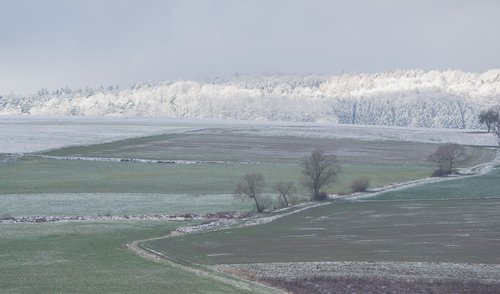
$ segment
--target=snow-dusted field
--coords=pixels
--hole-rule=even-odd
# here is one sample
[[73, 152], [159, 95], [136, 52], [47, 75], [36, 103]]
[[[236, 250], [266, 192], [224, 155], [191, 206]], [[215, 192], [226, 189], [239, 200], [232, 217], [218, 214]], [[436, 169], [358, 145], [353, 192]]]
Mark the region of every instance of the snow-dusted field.
[[170, 132], [177, 132], [188, 130], [190, 127], [183, 127], [162, 121], [151, 119], [103, 118], [91, 117], [42, 117], [20, 116], [2, 116], [0, 119], [0, 135], [2, 139], [0, 143], [0, 153], [25, 153], [57, 148], [73, 145], [86, 145], [113, 141], [127, 138], [144, 136]]
[[184, 213], [201, 214], [217, 211], [246, 211], [252, 209], [252, 203], [243, 202], [230, 195], [204, 195], [200, 197], [191, 195], [171, 194], [125, 193], [49, 193], [45, 194], [28, 194], [0, 195], [0, 219], [7, 216], [14, 217], [37, 216], [99, 216], [150, 215], [172, 215]]
[[257, 132], [261, 135], [272, 136], [297, 136], [315, 138], [348, 138], [371, 141], [380, 140], [405, 141], [427, 143], [457, 143], [465, 145], [484, 146], [498, 146], [497, 139], [493, 133], [488, 134], [484, 132], [475, 130], [428, 128], [395, 127], [391, 126], [368, 126], [337, 124], [289, 124], [277, 128], [273, 128], [261, 130], [251, 130], [247, 132]]
[[438, 129], [373, 126], [343, 125], [327, 123], [260, 122], [256, 121], [180, 119], [152, 118], [77, 117], [73, 116], [63, 117], [12, 116], [0, 116], [0, 153], [25, 153], [58, 148], [73, 145], [86, 145], [119, 140], [127, 138], [138, 137], [159, 134], [185, 132], [211, 128], [231, 129], [239, 131], [243, 134], [250, 134], [266, 136], [294, 136], [316, 138], [351, 138], [363, 140], [390, 140], [435, 143], [454, 142], [469, 145], [498, 146], [496, 135], [481, 132], [455, 129]]

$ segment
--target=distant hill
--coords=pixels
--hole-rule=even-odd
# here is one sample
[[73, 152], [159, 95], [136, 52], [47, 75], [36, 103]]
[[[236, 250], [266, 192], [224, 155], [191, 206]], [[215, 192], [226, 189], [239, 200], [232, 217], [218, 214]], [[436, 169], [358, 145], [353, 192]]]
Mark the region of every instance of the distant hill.
[[67, 115], [172, 117], [256, 120], [311, 121], [325, 121], [351, 124], [459, 128], [478, 128], [477, 115], [479, 111], [494, 105], [500, 105], [500, 70], [496, 69], [481, 73], [454, 71], [430, 71], [406, 70], [376, 73], [301, 76], [295, 75], [248, 75], [202, 81], [168, 81], [157, 84], [139, 83], [128, 89], [107, 88], [75, 90], [65, 88], [50, 92], [44, 89], [33, 95], [20, 97], [15, 95], [0, 97], [0, 114]]

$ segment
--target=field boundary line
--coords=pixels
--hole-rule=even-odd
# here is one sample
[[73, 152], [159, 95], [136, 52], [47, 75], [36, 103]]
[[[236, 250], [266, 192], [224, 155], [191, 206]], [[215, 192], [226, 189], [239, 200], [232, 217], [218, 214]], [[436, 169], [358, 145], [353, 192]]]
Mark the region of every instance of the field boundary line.
[[241, 277], [217, 271], [202, 265], [189, 262], [178, 258], [174, 256], [159, 252], [145, 246], [145, 243], [161, 239], [177, 237], [182, 235], [195, 234], [243, 227], [260, 225], [268, 223], [280, 218], [311, 208], [329, 204], [331, 202], [325, 202], [321, 203], [307, 203], [290, 211], [282, 211], [275, 215], [262, 217], [250, 217], [233, 222], [223, 223], [214, 227], [208, 228], [201, 225], [183, 228], [192, 228], [187, 230], [178, 230], [172, 231], [169, 235], [140, 240], [133, 241], [126, 243], [126, 248], [133, 253], [144, 258], [160, 263], [168, 264], [203, 277], [210, 278], [238, 288], [251, 291], [256, 290], [266, 293], [288, 293], [283, 290], [260, 283], [241, 278]]

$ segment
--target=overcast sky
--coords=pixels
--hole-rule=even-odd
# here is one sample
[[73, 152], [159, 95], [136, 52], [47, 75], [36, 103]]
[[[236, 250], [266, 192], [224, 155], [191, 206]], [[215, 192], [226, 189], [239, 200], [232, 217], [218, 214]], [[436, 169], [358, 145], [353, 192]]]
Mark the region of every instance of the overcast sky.
[[200, 79], [244, 73], [276, 72], [305, 74], [309, 73], [370, 72], [400, 69], [455, 69], [478, 72], [500, 67], [500, 0], [324, 0], [304, 0], [300, 1], [282, 0], [173, 0], [169, 1], [137, 0], [0, 0], [0, 94], [34, 92], [43, 87], [51, 89], [67, 86], [74, 88], [89, 86], [116, 85], [127, 87], [138, 81], [156, 81], [178, 79]]

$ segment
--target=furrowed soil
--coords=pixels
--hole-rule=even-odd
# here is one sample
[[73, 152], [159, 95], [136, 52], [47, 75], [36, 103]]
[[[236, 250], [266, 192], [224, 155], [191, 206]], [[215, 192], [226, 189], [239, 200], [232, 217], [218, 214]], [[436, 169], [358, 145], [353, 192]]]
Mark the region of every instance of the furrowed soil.
[[360, 262], [311, 262], [309, 263], [271, 263], [219, 265], [212, 267], [219, 271], [230, 273], [252, 280], [260, 281], [279, 288], [284, 289], [290, 293], [396, 293], [498, 293], [500, 289], [500, 265], [440, 263], [424, 263], [420, 262], [408, 263], [390, 263], [382, 262], [378, 263]]

